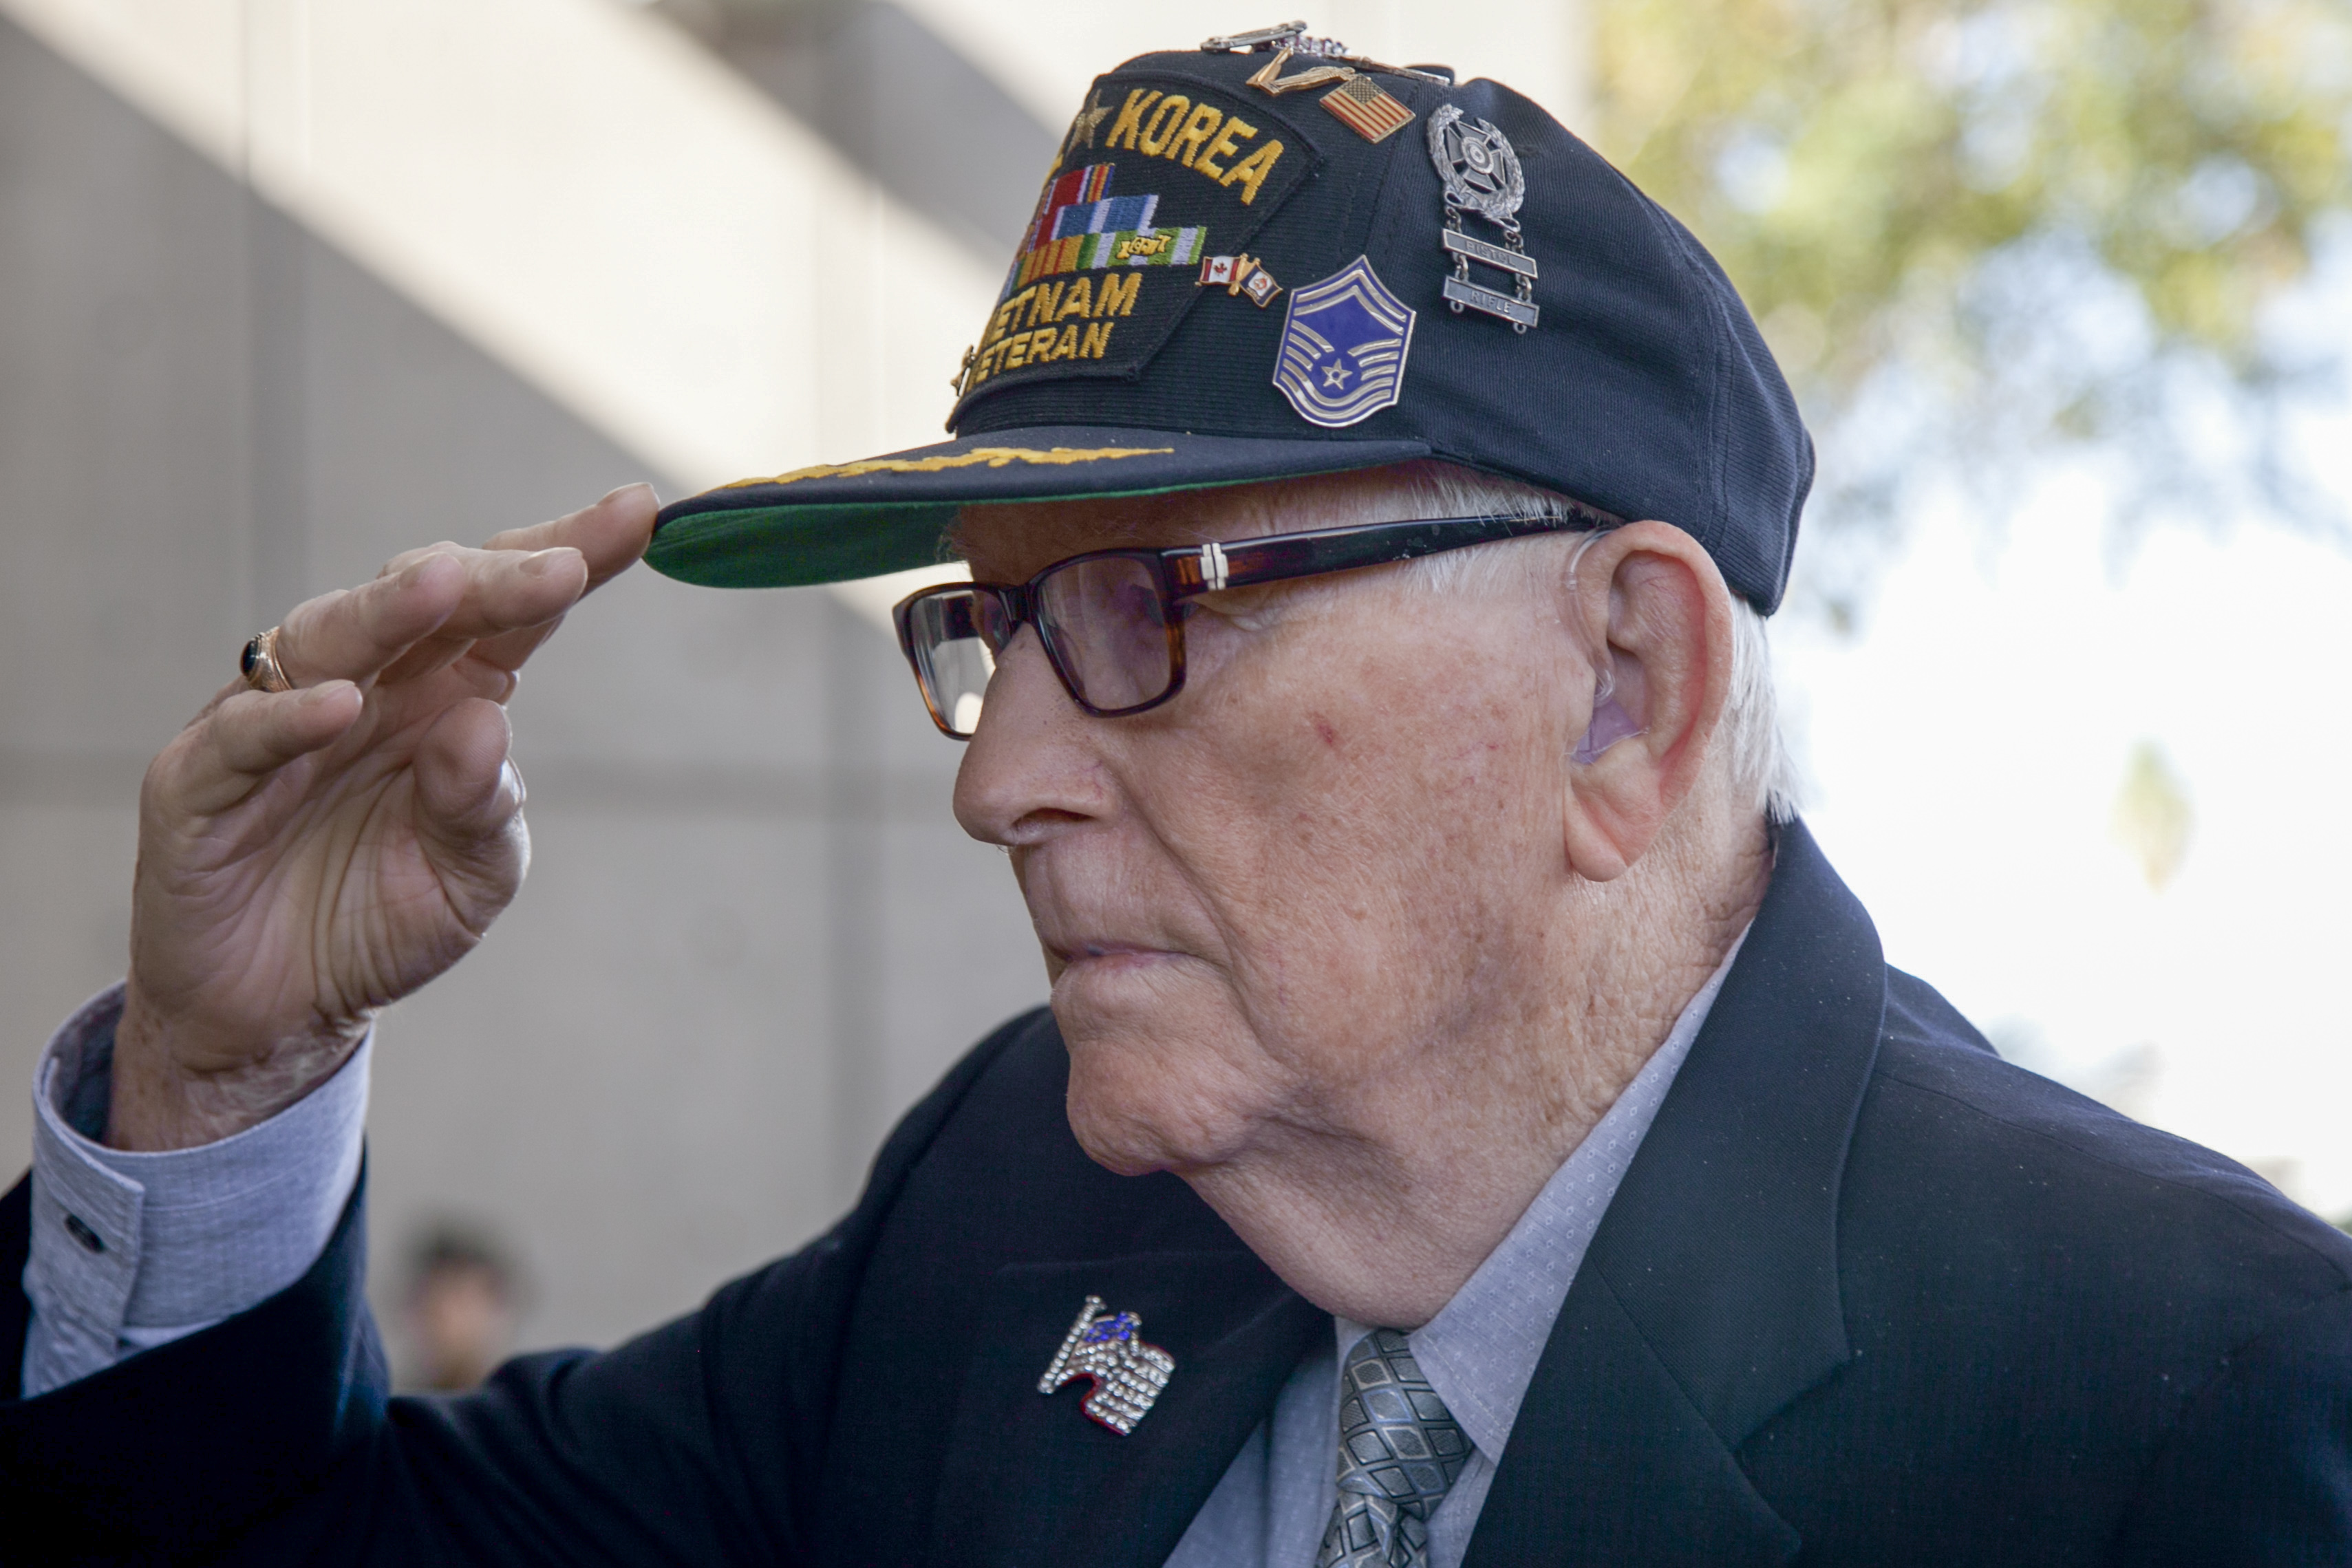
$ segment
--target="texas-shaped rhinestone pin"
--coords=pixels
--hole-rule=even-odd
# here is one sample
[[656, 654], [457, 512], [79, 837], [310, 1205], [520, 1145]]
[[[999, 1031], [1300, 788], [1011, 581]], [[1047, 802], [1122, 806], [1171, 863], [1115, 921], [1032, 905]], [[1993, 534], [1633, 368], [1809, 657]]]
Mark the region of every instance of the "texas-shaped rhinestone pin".
[[1164, 1350], [1137, 1338], [1141, 1319], [1132, 1312], [1107, 1314], [1102, 1298], [1089, 1295], [1038, 1385], [1038, 1393], [1050, 1396], [1070, 1381], [1084, 1377], [1093, 1385], [1081, 1407], [1086, 1416], [1119, 1436], [1128, 1436], [1150, 1409], [1174, 1371], [1174, 1358]]

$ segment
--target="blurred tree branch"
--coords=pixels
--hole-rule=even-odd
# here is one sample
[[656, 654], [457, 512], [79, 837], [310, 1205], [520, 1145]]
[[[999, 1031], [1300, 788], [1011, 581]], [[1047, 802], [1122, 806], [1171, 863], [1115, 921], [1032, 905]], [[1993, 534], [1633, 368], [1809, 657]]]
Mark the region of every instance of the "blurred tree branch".
[[1816, 605], [1846, 621], [1923, 483], [1958, 481], [1977, 501], [2007, 500], [2031, 459], [2063, 444], [2104, 444], [2126, 458], [2122, 514], [2136, 519], [2167, 509], [2210, 517], [2257, 507], [2344, 536], [2337, 513], [2282, 459], [2282, 413], [2300, 392], [2333, 383], [2340, 345], [2295, 340], [2266, 325], [2266, 310], [2307, 276], [2328, 222], [2352, 203], [2352, 5], [2321, 0], [1599, 0], [1596, 114], [1600, 148], [1701, 235], [1753, 306], [1823, 442], [1823, 480], [1808, 529], [1824, 536], [1812, 575]]

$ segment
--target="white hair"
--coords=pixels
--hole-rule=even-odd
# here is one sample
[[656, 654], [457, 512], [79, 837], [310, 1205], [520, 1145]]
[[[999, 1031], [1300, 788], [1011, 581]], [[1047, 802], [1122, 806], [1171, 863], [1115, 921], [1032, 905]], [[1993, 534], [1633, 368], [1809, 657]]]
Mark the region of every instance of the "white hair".
[[[1731, 684], [1720, 730], [1735, 798], [1748, 801], [1776, 824], [1794, 820], [1800, 801], [1800, 777], [1781, 735], [1765, 617], [1737, 593], [1732, 598], [1733, 632]], [[1554, 492], [1446, 464], [1412, 464], [1404, 484], [1444, 516], [1516, 515], [1571, 516], [1570, 503]], [[1543, 535], [1469, 549], [1449, 551], [1415, 559], [1406, 569], [1441, 591], [1491, 592], [1516, 574], [1521, 579], [1542, 559], [1528, 548], [1558, 535]]]

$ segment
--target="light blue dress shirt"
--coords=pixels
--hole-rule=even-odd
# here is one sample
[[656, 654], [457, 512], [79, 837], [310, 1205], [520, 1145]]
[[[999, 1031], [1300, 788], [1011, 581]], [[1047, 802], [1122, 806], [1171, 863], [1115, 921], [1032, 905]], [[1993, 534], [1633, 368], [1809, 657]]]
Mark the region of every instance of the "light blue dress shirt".
[[[1716, 972], [1686, 1005], [1664, 1044], [1538, 1194], [1509, 1233], [1433, 1319], [1408, 1335], [1416, 1363], [1474, 1445], [1472, 1458], [1430, 1519], [1430, 1568], [1459, 1568], [1523, 1398], [1591, 1239], [1699, 1031], [1746, 936], [1742, 934]], [[1309, 1568], [1337, 1499], [1339, 1362], [1371, 1327], [1335, 1317], [1333, 1340], [1307, 1355], [1283, 1388], [1272, 1416], [1253, 1433], [1169, 1559], [1168, 1568]]]
[[32, 1311], [22, 1371], [24, 1395], [32, 1397], [255, 1306], [300, 1278], [326, 1248], [357, 1180], [361, 1162], [372, 1035], [333, 1077], [278, 1115], [232, 1137], [192, 1149], [163, 1153], [129, 1153], [102, 1145], [114, 1030], [123, 1002], [119, 984], [87, 1003], [55, 1034], [37, 1067], [30, 1249], [23, 1282]]
[[[256, 1305], [298, 1280], [322, 1252], [358, 1180], [372, 1036], [327, 1082], [269, 1121], [211, 1145], [159, 1154], [123, 1153], [100, 1145], [121, 987], [94, 998], [56, 1033], [37, 1067], [31, 1252], [23, 1280], [33, 1312], [24, 1357], [24, 1393], [30, 1398]], [[1470, 1461], [1430, 1521], [1431, 1568], [1460, 1568], [1501, 1452], [1584, 1253], [1691, 1047], [1738, 951], [1739, 942], [1685, 1009], [1664, 1044], [1536, 1197], [1514, 1228], [1436, 1316], [1409, 1336], [1417, 1363], [1475, 1447]], [[1370, 1327], [1335, 1318], [1333, 1337], [1306, 1355], [1178, 1544], [1167, 1568], [1308, 1568], [1336, 1499], [1339, 1359]]]

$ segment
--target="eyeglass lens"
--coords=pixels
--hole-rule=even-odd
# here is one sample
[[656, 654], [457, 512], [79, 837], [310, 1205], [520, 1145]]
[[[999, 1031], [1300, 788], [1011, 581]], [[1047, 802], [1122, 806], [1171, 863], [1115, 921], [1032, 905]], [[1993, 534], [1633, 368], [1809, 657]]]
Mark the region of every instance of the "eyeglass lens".
[[926, 596], [908, 606], [909, 641], [925, 695], [941, 724], [953, 734], [968, 737], [976, 730], [988, 683], [994, 670], [996, 652], [1009, 640], [1011, 631], [1000, 602], [994, 595], [965, 590]]
[[[1078, 702], [1093, 712], [1114, 712], [1147, 705], [1166, 695], [1174, 681], [1174, 663], [1158, 582], [1150, 565], [1140, 558], [1110, 556], [1075, 560], [1046, 576], [1037, 586], [1036, 611], [1041, 633]], [[926, 697], [943, 727], [960, 737], [974, 734], [997, 657], [1017, 630], [998, 594], [982, 589], [959, 589], [928, 594], [908, 606], [908, 640]]]
[[1157, 579], [1147, 561], [1134, 557], [1106, 556], [1074, 560], [1038, 584], [1038, 612], [1041, 626], [1081, 703], [1099, 712], [1114, 712], [1150, 702], [1168, 692], [1174, 670]]

